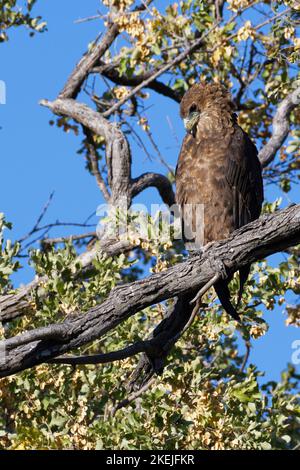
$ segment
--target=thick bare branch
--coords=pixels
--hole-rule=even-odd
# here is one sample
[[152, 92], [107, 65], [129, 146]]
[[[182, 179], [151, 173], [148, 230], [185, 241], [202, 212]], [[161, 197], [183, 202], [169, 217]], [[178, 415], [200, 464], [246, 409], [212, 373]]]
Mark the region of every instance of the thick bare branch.
[[68, 117], [73, 119], [97, 135], [102, 136], [106, 142], [106, 155], [111, 193], [110, 203], [115, 204], [121, 199], [130, 194], [131, 168], [131, 157], [129, 145], [125, 136], [119, 127], [115, 124], [111, 123], [97, 112], [93, 110], [83, 103], [79, 103], [72, 99], [58, 99], [52, 102], [43, 99], [40, 104], [49, 108], [56, 114]]
[[260, 150], [259, 154], [259, 158], [263, 167], [266, 167], [274, 159], [277, 152], [280, 148], [287, 137], [289, 133], [290, 129], [290, 125], [289, 118], [290, 114], [300, 103], [300, 86], [287, 95], [287, 96], [279, 105], [273, 119], [273, 129], [272, 136], [264, 147]]
[[[51, 359], [90, 342], [100, 337], [134, 314], [149, 306], [172, 297], [186, 295], [199, 289], [215, 275], [217, 270], [215, 260], [222, 261], [229, 275], [243, 266], [276, 252], [283, 250], [300, 242], [300, 205], [294, 205], [270, 215], [266, 215], [234, 232], [228, 239], [214, 243], [204, 255], [200, 254], [163, 272], [155, 274], [146, 279], [140, 280], [130, 284], [119, 286], [112, 290], [107, 300], [102, 303], [90, 309], [87, 313], [75, 315], [67, 319], [64, 323], [52, 325], [42, 329], [33, 330], [1, 342], [0, 347], [1, 353], [0, 376], [7, 376]], [[53, 332], [56, 339], [51, 339]]]
[[[186, 331], [190, 327], [199, 311], [201, 304], [201, 298], [220, 277], [220, 273], [214, 275], [212, 279], [202, 287], [201, 292], [193, 309], [187, 305], [184, 306], [188, 313], [189, 318], [186, 324], [186, 316], [181, 314], [179, 324], [176, 315], [179, 310], [178, 308], [172, 309], [173, 314], [172, 319], [172, 324], [168, 323], [168, 329], [165, 328], [166, 320], [165, 318], [154, 331], [154, 333], [147, 341], [138, 341], [131, 345], [121, 350], [106, 353], [82, 356], [63, 356], [49, 361], [49, 363], [54, 363], [74, 365], [83, 364], [97, 364], [111, 362], [127, 358], [142, 352], [146, 353], [148, 358], [152, 357], [160, 360], [160, 369], [161, 367], [161, 359], [167, 355], [171, 348]], [[190, 297], [185, 296], [184, 301], [192, 305], [195, 303], [195, 299], [190, 300]], [[181, 305], [184, 300], [181, 298]], [[170, 319], [171, 314], [166, 318]], [[182, 304], [180, 314], [182, 311]]]

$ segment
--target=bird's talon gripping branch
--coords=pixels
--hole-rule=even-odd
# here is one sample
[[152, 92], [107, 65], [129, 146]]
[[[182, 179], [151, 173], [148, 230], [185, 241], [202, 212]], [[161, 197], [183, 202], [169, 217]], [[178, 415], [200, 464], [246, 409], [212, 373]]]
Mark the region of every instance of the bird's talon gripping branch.
[[218, 274], [220, 279], [225, 280], [228, 278], [228, 272], [227, 274], [226, 268], [222, 260], [218, 259], [217, 260], [213, 260], [213, 265], [215, 269], [215, 270]]

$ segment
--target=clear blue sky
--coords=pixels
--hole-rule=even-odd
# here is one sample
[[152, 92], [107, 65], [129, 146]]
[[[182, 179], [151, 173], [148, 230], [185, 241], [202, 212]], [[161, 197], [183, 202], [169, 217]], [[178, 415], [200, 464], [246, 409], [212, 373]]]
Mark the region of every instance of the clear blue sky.
[[[51, 192], [55, 190], [55, 197], [48, 212], [47, 221], [83, 222], [96, 208], [102, 199], [94, 180], [85, 170], [83, 157], [76, 154], [80, 144], [80, 139], [72, 134], [66, 134], [54, 126], [49, 126], [49, 121], [52, 117], [48, 110], [39, 106], [38, 101], [43, 98], [54, 99], [77, 61], [85, 51], [87, 44], [95, 38], [101, 30], [103, 23], [94, 21], [80, 24], [73, 23], [76, 19], [93, 15], [99, 7], [99, 0], [72, 1], [53, 0], [46, 2], [40, 2], [35, 11], [48, 22], [48, 32], [29, 38], [26, 30], [16, 30], [11, 32], [11, 41], [0, 45], [1, 58], [0, 79], [5, 81], [7, 86], [7, 105], [0, 105], [1, 180], [0, 191], [0, 209], [14, 225], [13, 239], [19, 238], [30, 230]], [[280, 372], [291, 358], [293, 340], [300, 339], [300, 331], [292, 327], [286, 328], [284, 324], [284, 316], [279, 308], [272, 312], [267, 312], [265, 319], [270, 323], [270, 329], [266, 336], [253, 342], [254, 347], [251, 354], [251, 362], [257, 364], [260, 369], [266, 371], [267, 378], [278, 380]], [[149, 101], [152, 106], [148, 114], [156, 119], [152, 121], [153, 136], [159, 136], [160, 147], [166, 159], [171, 165], [175, 166], [179, 149], [174, 134], [176, 134], [179, 142], [183, 139], [184, 130], [178, 115], [178, 105], [153, 93]], [[151, 163], [137, 146], [133, 146], [134, 176], [146, 171], [164, 171], [156, 160]], [[139, 202], [159, 202], [156, 192], [149, 189], [139, 198]], [[29, 269], [25, 269], [16, 278], [16, 282], [28, 282], [33, 274]], [[280, 194], [273, 189], [265, 191], [269, 200], [273, 200]], [[56, 230], [52, 235], [76, 233], [74, 229]], [[294, 202], [300, 202], [295, 190], [290, 196]], [[173, 130], [170, 129], [167, 117], [172, 121]], [[158, 7], [168, 2], [154, 2]], [[281, 259], [278, 254], [274, 261]], [[285, 198], [284, 205], [289, 201]]]

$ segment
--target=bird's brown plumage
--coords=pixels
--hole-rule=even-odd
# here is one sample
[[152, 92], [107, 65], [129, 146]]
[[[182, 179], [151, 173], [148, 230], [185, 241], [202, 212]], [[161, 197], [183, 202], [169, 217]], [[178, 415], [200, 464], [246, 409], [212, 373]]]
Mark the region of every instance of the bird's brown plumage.
[[[178, 161], [176, 172], [176, 199], [182, 210], [183, 223], [185, 231], [192, 229], [196, 236], [192, 242], [194, 248], [198, 248], [210, 242], [227, 238], [231, 232], [259, 217], [263, 200], [263, 188], [261, 166], [257, 156], [257, 149], [248, 136], [237, 123], [237, 119], [231, 97], [225, 88], [218, 84], [195, 84], [183, 97], [180, 108], [181, 117], [186, 121], [189, 131], [184, 139]], [[201, 221], [201, 217], [196, 220], [196, 207], [203, 203], [204, 221]], [[245, 267], [241, 272], [240, 284], [245, 283], [250, 267]], [[192, 217], [188, 218], [188, 211], [184, 210], [187, 205], [192, 205]], [[226, 283], [226, 295], [230, 294]]]

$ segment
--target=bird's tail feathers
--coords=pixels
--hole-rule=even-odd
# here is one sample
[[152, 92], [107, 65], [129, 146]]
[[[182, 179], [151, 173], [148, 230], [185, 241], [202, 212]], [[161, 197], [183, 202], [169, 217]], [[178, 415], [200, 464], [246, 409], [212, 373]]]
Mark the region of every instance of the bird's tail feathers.
[[215, 285], [214, 283], [214, 288], [219, 299], [222, 305], [226, 312], [238, 322], [240, 322], [240, 318], [238, 313], [234, 306], [232, 304], [230, 298], [230, 292], [228, 286], [228, 281], [226, 280], [219, 280]]
[[236, 307], [237, 309], [240, 304], [241, 300], [245, 284], [248, 278], [250, 271], [251, 265], [245, 265], [247, 266], [243, 266], [239, 271], [239, 283], [240, 283]]

